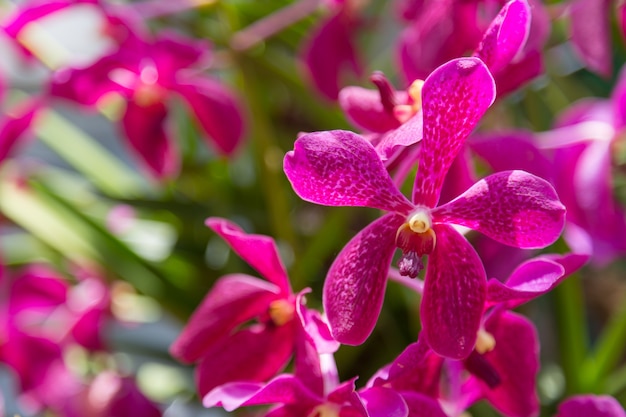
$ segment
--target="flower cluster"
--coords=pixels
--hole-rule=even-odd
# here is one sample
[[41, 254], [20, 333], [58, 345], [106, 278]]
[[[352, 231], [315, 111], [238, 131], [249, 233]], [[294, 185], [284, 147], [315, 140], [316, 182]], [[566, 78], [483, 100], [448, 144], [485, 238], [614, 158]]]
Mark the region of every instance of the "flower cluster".
[[[206, 0], [111, 2], [104, 0], [22, 1], [0, 19], [0, 40], [12, 53], [12, 62], [39, 73], [36, 87], [16, 95], [13, 77], [0, 80], [0, 98], [7, 102], [0, 124], [0, 244], [17, 234], [30, 250], [19, 251], [10, 243], [0, 281], [0, 362], [14, 381], [19, 413], [60, 417], [172, 416], [183, 403], [266, 417], [467, 417], [488, 408], [505, 417], [626, 417], [621, 403], [626, 388], [624, 360], [626, 317], [622, 276], [614, 286], [618, 306], [587, 330], [580, 276], [608, 270], [626, 256], [626, 207], [619, 199], [625, 183], [626, 69], [614, 69], [609, 15], [625, 35], [626, 3], [588, 0], [397, 0], [390, 9], [385, 2], [354, 0], [299, 0], [286, 5], [241, 4]], [[68, 169], [28, 163], [28, 136], [61, 138], [47, 117], [70, 110], [73, 118], [104, 116], [139, 164], [127, 172], [125, 163], [106, 168], [107, 155], [84, 145], [62, 151], [77, 169], [110, 185], [100, 188]], [[169, 329], [171, 315], [185, 319], [173, 336], [152, 336], [147, 327], [136, 327], [148, 348], [135, 358], [133, 347], [115, 346], [115, 334], [129, 324], [121, 312], [124, 297], [138, 292], [168, 315], [154, 319], [159, 330]], [[606, 77], [618, 74], [608, 98], [589, 98], [569, 104], [564, 81], [552, 83], [546, 67], [554, 65], [563, 73], [578, 65], [608, 93]], [[73, 51], [75, 41], [50, 35], [77, 15], [90, 21], [88, 50]], [[541, 123], [531, 100], [543, 84], [563, 105], [559, 116]], [[361, 48], [366, 35], [391, 43], [383, 73]], [[379, 342], [384, 346], [344, 367], [351, 348], [366, 351]], [[140, 377], [141, 361], [155, 362], [153, 382]], [[317, 112], [327, 125], [348, 121], [334, 130], [314, 130]], [[220, 158], [206, 158], [195, 145], [199, 138]], [[285, 147], [273, 139], [293, 125]], [[566, 53], [553, 45], [558, 36], [568, 36]], [[228, 272], [206, 283], [206, 275], [219, 268]], [[548, 330], [559, 340], [542, 350]], [[390, 324], [403, 328], [401, 337], [382, 328]], [[308, 83], [321, 97], [303, 95]], [[381, 24], [385, 37], [367, 32]], [[560, 354], [559, 366], [542, 368]], [[141, 185], [126, 187], [124, 174]], [[553, 63], [564, 52], [572, 62]], [[370, 89], [360, 82], [369, 69]], [[287, 49], [298, 63], [287, 66]], [[400, 291], [407, 300], [392, 299]]]

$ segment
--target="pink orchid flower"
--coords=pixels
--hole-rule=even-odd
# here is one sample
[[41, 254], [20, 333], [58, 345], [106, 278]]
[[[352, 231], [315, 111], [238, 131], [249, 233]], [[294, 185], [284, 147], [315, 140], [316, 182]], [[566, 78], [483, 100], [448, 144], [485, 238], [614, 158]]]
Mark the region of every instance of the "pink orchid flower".
[[321, 316], [314, 311], [306, 308], [303, 303], [303, 292], [297, 295], [292, 292], [285, 269], [280, 259], [273, 239], [262, 235], [247, 234], [234, 224], [224, 219], [208, 218], [207, 225], [222, 237], [236, 253], [261, 274], [266, 280], [242, 274], [227, 275], [219, 279], [192, 316], [181, 334], [169, 349], [172, 355], [185, 363], [198, 362], [196, 376], [199, 393], [204, 396], [216, 387], [234, 381], [257, 382], [265, 381], [277, 374], [296, 353], [295, 368], [306, 368], [309, 361], [308, 353], [311, 345], [315, 347], [314, 351], [333, 352], [338, 348]]
[[179, 162], [178, 152], [165, 126], [169, 114], [168, 103], [174, 95], [182, 99], [196, 118], [201, 128], [219, 152], [228, 155], [234, 152], [243, 135], [243, 120], [239, 104], [233, 94], [218, 81], [200, 74], [197, 66], [207, 62], [209, 46], [203, 42], [190, 40], [174, 34], [161, 34], [157, 39], [123, 45], [116, 51], [86, 68], [70, 68], [56, 73], [49, 93], [54, 97], [61, 97], [86, 106], [94, 107], [110, 93], [117, 93], [126, 99], [126, 107], [121, 120], [121, 127], [131, 147], [152, 173], [158, 177], [166, 177], [177, 173]]
[[[448, 60], [465, 55], [468, 51], [474, 51], [473, 55], [483, 58], [494, 75], [500, 96], [512, 91], [541, 73], [543, 66], [540, 51], [547, 38], [549, 31], [549, 19], [542, 5], [535, 0], [489, 2], [485, 1], [434, 1], [406, 0], [402, 8], [404, 18], [410, 21], [410, 25], [402, 34], [399, 44], [399, 60], [406, 79], [410, 81], [426, 76], [432, 69]], [[493, 45], [491, 38], [506, 39], [510, 37], [517, 37], [520, 42], [517, 47], [494, 50], [484, 48], [485, 41]], [[481, 17], [485, 15], [497, 16], [491, 23]], [[491, 55], [494, 51], [502, 55]], [[497, 7], [503, 7], [498, 14]]]
[[575, 103], [560, 116], [553, 130], [537, 133], [514, 131], [478, 135], [467, 142], [470, 148], [495, 171], [506, 169], [523, 169], [548, 179], [553, 183], [562, 201], [568, 209], [564, 237], [574, 252], [590, 255], [592, 263], [603, 266], [626, 252], [626, 211], [613, 194], [612, 157], [614, 144], [620, 137], [626, 125], [626, 70], [623, 70], [610, 99], [586, 99]]
[[324, 304], [334, 337], [341, 343], [360, 344], [368, 337], [374, 327], [381, 308], [389, 266], [396, 248], [403, 250], [399, 265], [401, 274], [416, 277], [423, 267], [420, 257], [429, 255], [421, 313], [424, 334], [430, 346], [439, 354], [457, 359], [467, 357], [473, 349], [482, 314], [486, 283], [485, 271], [474, 249], [452, 225], [469, 227], [508, 245], [530, 248], [547, 246], [555, 241], [562, 231], [565, 210], [552, 187], [544, 180], [522, 171], [501, 172], [481, 180], [451, 202], [437, 207], [442, 184], [449, 167], [477, 122], [495, 98], [494, 81], [485, 65], [478, 58], [461, 58], [442, 65], [427, 78], [422, 89], [423, 136], [412, 200], [405, 198], [392, 181], [374, 148], [367, 140], [351, 132], [343, 131], [318, 132], [301, 136], [284, 159], [284, 170], [296, 193], [305, 200], [320, 204], [336, 206], [363, 206], [381, 209], [390, 212], [368, 226], [350, 241], [337, 257], [329, 270], [324, 287]]
[[[407, 347], [391, 365], [381, 370], [367, 386], [387, 386], [403, 394], [407, 392], [417, 393], [439, 400], [449, 416], [459, 416], [477, 400], [486, 399], [501, 413], [508, 417], [532, 417], [539, 413], [539, 404], [535, 386], [539, 363], [539, 343], [534, 324], [526, 318], [509, 310], [550, 291], [569, 275], [584, 264], [585, 256], [571, 254], [567, 255], [544, 255], [523, 263], [504, 281], [492, 277], [488, 282], [486, 299], [483, 308], [483, 316], [475, 347], [468, 357], [460, 361], [447, 359], [438, 355], [429, 348], [422, 338]], [[446, 377], [442, 378], [444, 370]]]

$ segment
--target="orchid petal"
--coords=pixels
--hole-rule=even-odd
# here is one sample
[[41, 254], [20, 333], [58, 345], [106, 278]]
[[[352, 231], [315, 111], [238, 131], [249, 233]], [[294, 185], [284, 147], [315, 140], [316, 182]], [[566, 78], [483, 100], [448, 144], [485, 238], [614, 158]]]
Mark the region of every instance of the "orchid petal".
[[495, 73], [507, 65], [522, 49], [529, 35], [531, 19], [531, 12], [527, 0], [512, 0], [507, 3], [491, 23], [474, 55], [483, 60], [491, 72]]
[[122, 119], [122, 127], [130, 145], [154, 175], [160, 178], [171, 176], [178, 170], [178, 152], [166, 133], [164, 126], [168, 112], [164, 104], [160, 102], [147, 105], [142, 105], [134, 101], [129, 101]]
[[438, 397], [442, 366], [444, 359], [432, 351], [427, 344], [423, 337], [419, 337], [417, 342], [408, 345], [405, 349], [394, 361], [389, 368], [387, 377], [382, 380], [375, 381], [375, 385], [383, 385], [388, 384], [398, 391], [422, 393], [434, 398]]
[[[356, 126], [371, 132], [382, 133], [398, 128], [401, 124], [394, 115], [390, 113], [383, 107], [379, 91], [359, 87], [351, 86], [343, 88], [339, 93], [338, 100], [340, 106], [350, 121]], [[405, 103], [409, 100], [406, 92], [393, 92], [397, 99], [398, 103]]]
[[333, 131], [309, 133], [297, 139], [293, 150], [287, 153], [284, 160], [284, 170], [296, 193], [306, 201], [333, 206], [363, 206], [377, 208], [388, 211], [407, 213], [414, 207], [400, 192], [394, 184], [374, 148], [367, 140], [351, 132], [337, 130]]
[[287, 404], [299, 404], [304, 408], [313, 406], [322, 400], [307, 389], [300, 380], [292, 375], [284, 374], [278, 376], [267, 383], [237, 382], [229, 383], [216, 387], [204, 396], [203, 403], [204, 407], [222, 406], [224, 410], [230, 412], [242, 406], [246, 406], [278, 403]]
[[295, 328], [292, 321], [282, 326], [266, 325], [255, 325], [235, 333], [210, 349], [202, 359], [196, 370], [196, 381], [199, 394], [203, 396], [219, 385], [235, 381], [261, 382], [271, 378], [285, 366], [293, 351], [294, 344]]
[[336, 100], [340, 89], [340, 77], [346, 66], [359, 76], [361, 72], [352, 36], [357, 24], [353, 17], [342, 9], [338, 13], [326, 20], [317, 28], [304, 48], [303, 58], [313, 82], [320, 92], [329, 99]]
[[487, 288], [487, 299], [491, 302], [506, 302], [508, 308], [513, 308], [523, 303], [531, 300], [551, 290], [557, 285], [566, 277], [564, 268], [556, 262], [540, 258], [527, 261], [521, 265], [514, 271], [505, 284], [494, 278], [489, 280]]
[[407, 417], [446, 417], [447, 415], [442, 409], [438, 401], [435, 399], [419, 393], [413, 392], [403, 392], [402, 396], [408, 407], [409, 412]]
[[170, 348], [171, 355], [184, 362], [194, 362], [202, 357], [223, 338], [238, 326], [266, 311], [272, 301], [279, 298], [279, 288], [265, 281], [244, 275], [227, 275], [219, 279], [193, 314], [182, 332]]
[[[544, 64], [541, 50], [530, 50], [501, 70], [493, 74], [495, 80], [498, 97], [502, 97], [516, 90], [528, 82], [544, 73]], [[536, 6], [533, 10], [537, 10]]]
[[451, 61], [439, 67], [426, 79], [422, 90], [423, 116], [423, 139], [419, 159], [419, 167], [413, 191], [413, 202], [417, 205], [436, 206], [446, 173], [462, 147], [466, 138], [495, 99], [495, 85], [492, 77], [484, 63], [477, 58], [459, 58]]
[[232, 154], [240, 143], [244, 132], [244, 124], [240, 105], [232, 92], [221, 84], [208, 78], [190, 77], [183, 78], [179, 77], [177, 82], [171, 87], [183, 97], [196, 117], [200, 125], [220, 152], [228, 155]]
[[[623, 68], [620, 73], [616, 84], [613, 88], [611, 95], [611, 101], [612, 111], [614, 119], [613, 124], [616, 130], [622, 130], [626, 124], [626, 68]], [[626, 11], [626, 3], [618, 7]]]
[[434, 223], [453, 223], [476, 230], [501, 243], [526, 249], [546, 247], [556, 241], [563, 230], [565, 217], [565, 208], [558, 199], [555, 190], [547, 181], [523, 171], [505, 171], [491, 175], [478, 182], [463, 194], [451, 202], [432, 210]]
[[401, 395], [392, 389], [381, 387], [372, 387], [359, 392], [359, 395], [363, 401], [369, 417], [407, 417], [409, 412], [407, 405]]
[[214, 231], [229, 244], [235, 253], [261, 274], [261, 276], [279, 287], [282, 293], [287, 294], [291, 293], [290, 285], [286, 270], [280, 258], [278, 250], [274, 240], [268, 236], [253, 234], [247, 234], [236, 224], [225, 219], [214, 217], [206, 219], [205, 224]]
[[485, 299], [486, 275], [480, 259], [473, 248], [466, 239], [450, 226], [436, 223], [433, 228], [437, 237], [437, 242], [433, 253], [429, 255], [422, 302], [420, 309], [424, 335], [429, 346], [439, 355], [454, 359], [466, 358], [473, 350], [482, 316]]
[[373, 330], [381, 310], [389, 267], [395, 248], [395, 233], [405, 217], [397, 214], [387, 214], [369, 225], [358, 234], [344, 247], [331, 266], [324, 285], [323, 302], [333, 335], [337, 341], [346, 344], [357, 345], [363, 343]]
[[396, 129], [383, 136], [381, 140], [376, 146], [376, 148], [383, 161], [386, 161], [392, 157], [400, 147], [404, 148], [414, 144], [422, 140], [423, 134], [423, 124], [421, 111], [419, 112], [406, 122]]
[[485, 396], [493, 406], [503, 414], [512, 417], [525, 417], [537, 415], [539, 410], [539, 404], [535, 386], [537, 374], [539, 369], [539, 346], [538, 337], [534, 326], [527, 318], [511, 312], [507, 311], [490, 317], [485, 324], [486, 331], [492, 334], [496, 342], [495, 348], [491, 351], [484, 354], [484, 358], [494, 367], [500, 379], [499, 385], [493, 388], [488, 388], [484, 383]]
[[25, 133], [29, 130], [42, 104], [37, 100], [24, 103], [16, 110], [17, 115], [7, 114], [0, 123], [0, 161], [4, 160], [11, 154], [17, 143], [25, 139]]
[[579, 395], [570, 398], [560, 404], [556, 417], [625, 417], [626, 413], [623, 408], [617, 400], [607, 395]]
[[610, 5], [609, 0], [597, 0], [593, 1], [583, 0], [574, 0], [570, 2], [570, 15], [572, 34], [572, 42], [576, 50], [589, 69], [607, 78], [611, 76], [612, 68], [612, 57], [610, 28], [607, 22], [609, 22]]
[[491, 134], [475, 135], [470, 138], [467, 143], [471, 150], [491, 167], [494, 172], [512, 170], [522, 170], [548, 180], [552, 179], [554, 167], [551, 162], [537, 146], [534, 139], [534, 134], [529, 131], [510, 131]]

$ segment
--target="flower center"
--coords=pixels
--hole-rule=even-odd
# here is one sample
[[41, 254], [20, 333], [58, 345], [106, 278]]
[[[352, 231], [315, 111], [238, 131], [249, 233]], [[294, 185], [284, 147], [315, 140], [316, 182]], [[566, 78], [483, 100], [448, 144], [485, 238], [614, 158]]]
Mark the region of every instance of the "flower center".
[[277, 326], [281, 326], [287, 323], [293, 319], [295, 311], [294, 304], [284, 299], [279, 299], [272, 302], [269, 307], [268, 313], [273, 323]]
[[410, 119], [414, 115], [420, 111], [422, 107], [422, 101], [421, 94], [424, 83], [424, 81], [418, 79], [413, 82], [409, 88], [408, 92], [411, 103], [409, 104], [396, 105], [394, 108], [394, 114], [398, 121], [404, 123]]
[[495, 348], [496, 342], [494, 336], [482, 328], [477, 331], [477, 338], [475, 348], [476, 351], [481, 354], [484, 354], [491, 351]]
[[339, 417], [340, 413], [340, 409], [341, 407], [337, 404], [330, 403], [326, 403], [317, 406], [309, 413], [307, 417]]
[[421, 259], [423, 255], [431, 254], [436, 244], [436, 236], [432, 226], [432, 220], [427, 209], [420, 208], [415, 211], [409, 216], [407, 220], [398, 230], [396, 236], [396, 246], [402, 250], [402, 255], [399, 261], [398, 265], [401, 275], [416, 278], [419, 273], [424, 267]]

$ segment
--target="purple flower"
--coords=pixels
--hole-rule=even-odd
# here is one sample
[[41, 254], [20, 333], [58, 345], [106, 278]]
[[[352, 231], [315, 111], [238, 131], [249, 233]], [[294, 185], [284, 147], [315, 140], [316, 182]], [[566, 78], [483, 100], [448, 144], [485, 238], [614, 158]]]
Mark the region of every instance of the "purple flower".
[[233, 94], [218, 81], [199, 74], [195, 68], [208, 61], [208, 45], [200, 41], [194, 41], [172, 34], [161, 34], [157, 39], [121, 45], [118, 51], [104, 57], [89, 67], [68, 69], [56, 73], [49, 92], [52, 96], [65, 98], [86, 106], [95, 107], [110, 93], [117, 93], [126, 100], [126, 107], [121, 120], [121, 127], [130, 145], [153, 174], [159, 177], [170, 176], [177, 172], [179, 163], [178, 152], [165, 125], [169, 114], [168, 103], [174, 94], [182, 99], [196, 118], [201, 128], [219, 152], [228, 155], [234, 152], [242, 137], [243, 131], [243, 122], [239, 104]]
[[503, 243], [527, 248], [548, 246], [561, 234], [565, 210], [554, 190], [546, 181], [522, 171], [501, 172], [481, 180], [453, 201], [437, 207], [444, 177], [466, 138], [495, 97], [493, 80], [485, 65], [478, 58], [462, 58], [450, 62], [435, 70], [426, 80], [422, 89], [423, 137], [418, 169], [411, 202], [405, 198], [393, 183], [373, 146], [359, 135], [345, 131], [316, 132], [300, 137], [285, 158], [284, 170], [297, 194], [307, 201], [334, 206], [363, 206], [381, 209], [390, 212], [368, 226], [350, 241], [331, 266], [324, 287], [324, 304], [334, 337], [342, 343], [360, 344], [370, 335], [381, 308], [389, 265], [396, 248], [403, 250], [399, 265], [402, 274], [415, 277], [423, 267], [421, 257], [429, 255], [421, 314], [426, 340], [436, 353], [454, 358], [467, 357], [473, 349], [482, 314], [486, 281], [484, 269], [474, 249], [452, 225], [461, 225], [481, 232]]
[[[326, 325], [318, 313], [303, 306], [303, 293], [297, 295], [292, 292], [285, 269], [280, 260], [274, 241], [267, 236], [247, 234], [234, 224], [223, 219], [209, 217], [206, 224], [222, 237], [233, 250], [261, 274], [266, 280], [259, 279], [243, 274], [232, 274], [220, 278], [190, 319], [186, 327], [170, 349], [172, 355], [183, 362], [198, 363], [196, 378], [200, 394], [205, 395], [216, 387], [232, 381], [259, 382], [265, 381], [277, 374], [296, 352], [295, 368], [306, 371], [310, 366], [309, 350], [311, 345], [315, 347], [314, 351], [333, 352], [339, 346], [331, 337]], [[322, 384], [320, 378], [315, 379], [312, 385]]]
[[[543, 6], [537, 1], [517, 0], [493, 2], [479, 1], [428, 1], [406, 0], [403, 9], [403, 15], [411, 24], [402, 34], [399, 44], [399, 59], [405, 78], [409, 81], [426, 76], [432, 69], [450, 59], [464, 55], [471, 50], [474, 55], [483, 59], [494, 75], [500, 96], [514, 90], [524, 83], [540, 74], [543, 66], [541, 59], [540, 50], [547, 37], [549, 29], [549, 21]], [[495, 17], [488, 26], [483, 18], [483, 12]], [[498, 5], [502, 5], [502, 9], [496, 14]]]
[[[608, 78], [612, 76], [612, 50], [610, 24], [611, 0], [570, 0], [568, 4], [572, 46], [589, 70]], [[619, 7], [623, 8], [623, 4]]]
[[470, 148], [495, 171], [506, 169], [523, 169], [550, 180], [554, 185], [562, 201], [568, 209], [564, 237], [574, 252], [590, 255], [592, 262], [600, 265], [608, 263], [626, 252], [626, 212], [614, 196], [613, 190], [612, 157], [614, 144], [618, 140], [626, 125], [626, 70], [622, 72], [610, 99], [586, 99], [575, 103], [560, 116], [553, 130], [539, 133], [515, 131], [478, 135], [467, 142]]
[[[419, 393], [439, 400], [452, 415], [459, 415], [475, 402], [483, 398], [487, 400], [500, 412], [509, 417], [528, 417], [537, 415], [539, 407], [535, 384], [537, 373], [539, 369], [539, 342], [534, 325], [524, 317], [508, 311], [551, 290], [584, 263], [584, 256], [571, 255], [545, 255], [523, 263], [503, 282], [495, 278], [489, 280], [481, 325], [475, 347], [469, 356], [461, 361], [457, 361], [441, 357], [428, 348], [421, 337], [417, 342], [411, 345], [389, 366], [379, 372], [369, 385], [390, 387], [401, 393], [410, 392]], [[446, 377], [442, 379], [444, 368]]]

